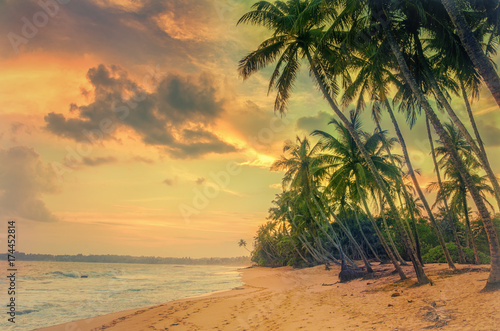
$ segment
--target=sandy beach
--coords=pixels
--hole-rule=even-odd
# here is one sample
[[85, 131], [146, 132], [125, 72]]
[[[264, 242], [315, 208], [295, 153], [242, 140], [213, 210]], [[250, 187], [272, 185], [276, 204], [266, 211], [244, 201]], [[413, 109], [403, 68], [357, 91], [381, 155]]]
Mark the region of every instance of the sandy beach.
[[434, 285], [416, 286], [411, 266], [403, 269], [411, 278], [405, 281], [398, 281], [399, 277], [391, 273], [393, 268], [387, 265], [374, 265], [376, 276], [371, 279], [360, 279], [345, 283], [338, 283], [339, 267], [335, 266], [328, 271], [322, 266], [304, 269], [294, 269], [290, 267], [274, 268], [255, 267], [241, 270], [244, 285], [235, 289], [199, 297], [179, 300], [147, 308], [125, 311], [40, 329], [46, 331], [121, 330], [292, 330], [300, 329], [309, 330], [331, 329], [336, 330], [416, 330], [431, 329], [454, 330], [498, 330], [500, 325], [500, 296], [498, 292], [480, 293], [488, 276], [488, 266], [458, 265], [458, 272], [451, 272], [445, 264], [429, 264], [424, 268]]

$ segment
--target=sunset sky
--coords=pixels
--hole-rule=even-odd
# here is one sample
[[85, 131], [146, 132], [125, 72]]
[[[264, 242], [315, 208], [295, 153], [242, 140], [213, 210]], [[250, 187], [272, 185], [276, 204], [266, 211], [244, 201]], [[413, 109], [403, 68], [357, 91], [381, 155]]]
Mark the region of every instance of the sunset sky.
[[[298, 78], [287, 116], [282, 118], [273, 113], [274, 94], [266, 95], [270, 70], [265, 70], [244, 82], [237, 74], [238, 61], [269, 35], [265, 30], [251, 26], [236, 26], [237, 19], [250, 8], [254, 0], [93, 0], [53, 1], [1, 0], [0, 5], [0, 166], [0, 230], [2, 243], [6, 238], [7, 218], [16, 218], [18, 229], [18, 250], [29, 253], [72, 254], [117, 254], [171, 256], [175, 257], [236, 256], [248, 254], [236, 244], [241, 237], [250, 244], [258, 225], [263, 223], [274, 195], [281, 191], [281, 173], [269, 172], [269, 166], [280, 153], [284, 140], [306, 135], [315, 129], [327, 130], [331, 112], [304, 68]], [[495, 171], [500, 172], [500, 112], [486, 89], [473, 107]], [[424, 125], [419, 124], [410, 132], [401, 117], [414, 165], [422, 171], [421, 183], [431, 182], [433, 174]], [[462, 101], [458, 97], [453, 103], [459, 114], [464, 117]], [[369, 115], [365, 115], [366, 128], [372, 128]], [[388, 118], [383, 120], [384, 127], [390, 129]]]

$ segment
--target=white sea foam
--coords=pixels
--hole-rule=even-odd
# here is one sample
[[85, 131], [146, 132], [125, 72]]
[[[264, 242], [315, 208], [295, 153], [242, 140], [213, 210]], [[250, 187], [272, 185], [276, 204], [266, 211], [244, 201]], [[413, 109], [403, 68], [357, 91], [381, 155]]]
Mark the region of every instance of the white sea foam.
[[[118, 311], [150, 306], [177, 299], [199, 295], [206, 293], [234, 288], [242, 284], [238, 273], [233, 271], [238, 267], [218, 266], [192, 266], [124, 264], [57, 262], [17, 262], [16, 307], [16, 321], [15, 326], [7, 321], [7, 305], [9, 298], [7, 291], [7, 283], [3, 278], [0, 282], [0, 303], [4, 310], [0, 312], [0, 330], [28, 330], [96, 316]], [[6, 264], [1, 263], [0, 268], [6, 271]]]

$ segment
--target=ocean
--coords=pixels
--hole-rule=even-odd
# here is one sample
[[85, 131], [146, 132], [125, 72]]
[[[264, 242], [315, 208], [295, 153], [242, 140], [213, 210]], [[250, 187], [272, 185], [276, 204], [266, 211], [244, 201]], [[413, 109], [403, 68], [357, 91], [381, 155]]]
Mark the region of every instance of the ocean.
[[16, 291], [15, 295], [16, 311], [15, 324], [8, 321], [9, 301], [11, 297], [8, 293], [9, 282], [6, 262], [2, 261], [0, 265], [3, 274], [0, 280], [0, 301], [1, 307], [0, 330], [31, 330], [38, 328], [125, 310], [155, 305], [178, 299], [195, 296], [216, 291], [227, 290], [242, 285], [237, 266], [191, 265], [164, 265], [63, 262], [16, 262]]

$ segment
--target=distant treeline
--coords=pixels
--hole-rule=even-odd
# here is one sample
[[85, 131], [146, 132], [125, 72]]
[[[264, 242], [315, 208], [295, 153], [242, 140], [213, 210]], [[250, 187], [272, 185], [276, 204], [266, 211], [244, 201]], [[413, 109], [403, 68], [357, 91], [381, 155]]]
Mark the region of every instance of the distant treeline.
[[[45, 261], [68, 262], [121, 263], [154, 264], [172, 264], [195, 265], [242, 265], [250, 263], [250, 258], [245, 256], [226, 258], [220, 258], [216, 257], [212, 258], [198, 258], [196, 259], [188, 257], [179, 258], [169, 257], [136, 256], [120, 255], [84, 255], [80, 254], [76, 255], [61, 255], [39, 254], [27, 254], [20, 252], [16, 252], [15, 255], [16, 261]], [[0, 254], [0, 260], [7, 261], [7, 254]]]

